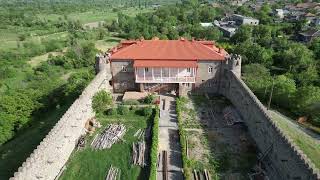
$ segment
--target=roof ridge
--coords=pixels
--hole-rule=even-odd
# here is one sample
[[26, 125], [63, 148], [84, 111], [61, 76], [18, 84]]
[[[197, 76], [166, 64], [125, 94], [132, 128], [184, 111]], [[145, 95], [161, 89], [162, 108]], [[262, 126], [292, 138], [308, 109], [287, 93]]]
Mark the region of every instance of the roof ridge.
[[224, 57], [227, 53], [222, 49], [216, 47], [213, 41], [205, 41], [207, 43], [202, 43], [203, 41], [175, 40], [144, 40], [127, 46], [117, 51], [113, 51], [111, 54], [111, 59], [153, 59], [157, 60], [161, 59], [166, 60], [172, 59], [191, 60], [224, 60]]
[[[207, 46], [203, 44], [198, 41], [194, 41], [197, 42], [199, 44], [200, 44], [206, 48], [207, 48], [212, 52], [216, 54], [221, 55], [223, 58], [225, 55], [214, 50], [214, 49]], [[222, 48], [216, 47], [218, 46], [212, 45], [214, 46], [220, 50]]]

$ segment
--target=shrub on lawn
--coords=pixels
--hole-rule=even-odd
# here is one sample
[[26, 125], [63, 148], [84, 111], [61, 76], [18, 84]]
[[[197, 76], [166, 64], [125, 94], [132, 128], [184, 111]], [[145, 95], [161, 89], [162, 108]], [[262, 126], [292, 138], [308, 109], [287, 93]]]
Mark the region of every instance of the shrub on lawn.
[[141, 103], [137, 100], [126, 100], [125, 102], [124, 100], [122, 104], [125, 105], [138, 105]]
[[153, 111], [152, 107], [148, 107], [150, 106], [143, 108], [142, 112], [143, 116], [144, 116], [148, 117], [152, 115]]
[[157, 167], [158, 151], [158, 146], [159, 138], [158, 140], [159, 126], [159, 109], [158, 105], [155, 109], [153, 125], [152, 130], [152, 141], [150, 157], [151, 164], [150, 171], [149, 180], [156, 180], [157, 171]]
[[176, 99], [176, 108], [178, 123], [179, 134], [181, 147], [182, 153], [182, 159], [183, 163], [184, 175], [185, 179], [189, 179], [192, 177], [189, 170], [188, 169], [188, 163], [189, 163], [186, 152], [186, 138], [184, 129], [181, 120], [182, 122], [182, 112], [183, 104], [186, 103], [186, 99], [182, 97]]
[[144, 103], [149, 104], [155, 103], [154, 102], [156, 98], [156, 96], [152, 94], [148, 94], [148, 95], [146, 98], [145, 96]]
[[107, 110], [106, 113], [108, 115], [117, 115], [117, 109], [113, 108], [111, 108]]
[[117, 113], [121, 115], [125, 115], [129, 113], [129, 108], [125, 106], [121, 105], [120, 104], [117, 108]]
[[98, 92], [93, 96], [92, 102], [92, 106], [93, 110], [97, 113], [102, 113], [112, 106], [112, 97], [110, 93], [103, 90], [102, 90]]

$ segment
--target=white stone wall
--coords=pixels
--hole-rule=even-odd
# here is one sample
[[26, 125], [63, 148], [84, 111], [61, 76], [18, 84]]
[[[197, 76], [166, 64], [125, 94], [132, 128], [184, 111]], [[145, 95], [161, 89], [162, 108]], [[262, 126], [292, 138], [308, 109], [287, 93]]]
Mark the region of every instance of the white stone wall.
[[67, 161], [75, 147], [77, 141], [80, 136], [85, 133], [84, 125], [87, 120], [95, 115], [91, 106], [93, 95], [101, 89], [108, 89], [108, 81], [110, 78], [110, 68], [102, 68], [105, 69], [98, 73], [95, 77], [82, 93], [80, 97], [76, 100], [48, 134], [26, 160], [10, 180], [54, 180]]

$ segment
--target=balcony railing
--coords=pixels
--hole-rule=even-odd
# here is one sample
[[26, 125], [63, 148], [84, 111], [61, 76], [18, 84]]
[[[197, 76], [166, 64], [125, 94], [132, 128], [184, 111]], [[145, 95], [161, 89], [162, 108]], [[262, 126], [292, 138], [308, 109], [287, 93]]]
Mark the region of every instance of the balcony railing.
[[136, 83], [195, 83], [195, 77], [142, 77], [136, 76]]

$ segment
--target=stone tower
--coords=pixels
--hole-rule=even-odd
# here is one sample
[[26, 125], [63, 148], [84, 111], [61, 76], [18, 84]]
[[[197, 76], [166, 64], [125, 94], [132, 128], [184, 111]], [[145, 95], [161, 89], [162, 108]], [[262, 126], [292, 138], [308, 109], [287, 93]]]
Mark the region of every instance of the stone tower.
[[227, 66], [229, 70], [233, 71], [236, 75], [236, 76], [240, 78], [241, 76], [241, 56], [236, 54], [232, 54], [228, 57], [227, 62]]
[[108, 56], [106, 54], [102, 55], [103, 54], [97, 54], [95, 58], [95, 70], [97, 75], [103, 68], [105, 68], [106, 63], [107, 63]]

